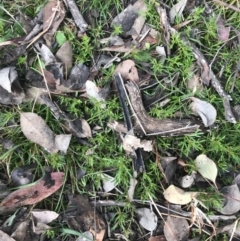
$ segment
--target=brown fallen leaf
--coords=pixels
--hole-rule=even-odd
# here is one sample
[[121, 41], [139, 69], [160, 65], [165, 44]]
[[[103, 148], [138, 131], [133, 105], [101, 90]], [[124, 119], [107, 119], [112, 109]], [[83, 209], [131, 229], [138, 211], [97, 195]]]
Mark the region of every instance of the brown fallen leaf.
[[68, 76], [69, 73], [71, 68], [72, 68], [72, 62], [73, 54], [72, 45], [70, 41], [65, 41], [67, 42], [63, 43], [59, 49], [56, 54], [56, 57], [60, 60], [64, 67], [64, 70], [65, 76]]
[[0, 230], [0, 240], [9, 241], [14, 241], [16, 240], [12, 238], [7, 234]]
[[53, 91], [56, 90], [56, 86], [59, 86], [60, 85], [60, 81], [54, 78], [54, 75], [50, 72], [48, 70], [44, 69], [43, 72], [47, 86], [48, 86], [49, 90]]
[[52, 38], [52, 37], [65, 17], [65, 11], [64, 6], [62, 1], [52, 0], [54, 1], [49, 1], [45, 6], [43, 10], [43, 31], [46, 30], [48, 30], [46, 34], [44, 34], [44, 39], [46, 40], [47, 46], [51, 46]]
[[106, 226], [106, 225], [103, 219], [91, 205], [89, 201], [87, 196], [81, 195], [74, 195], [70, 194], [68, 195], [69, 199], [69, 205], [66, 211], [63, 215], [63, 219], [66, 220], [70, 228], [76, 230], [91, 231], [95, 236], [103, 232], [102, 230], [105, 230]]
[[167, 241], [186, 241], [188, 238], [190, 230], [189, 229], [189, 225], [186, 219], [175, 217], [168, 216], [166, 223], [165, 221], [164, 229], [164, 233]]
[[[35, 143], [39, 144], [41, 146], [46, 150], [51, 153], [55, 153], [59, 151], [59, 150], [65, 153], [68, 147], [71, 137], [68, 135], [58, 135], [56, 136], [43, 119], [35, 113], [28, 112], [26, 113], [21, 113], [20, 122], [21, 128], [23, 133], [27, 138]], [[61, 142], [65, 141], [65, 145], [61, 146], [57, 140], [61, 139]]]
[[64, 178], [64, 173], [62, 172], [53, 172], [55, 173], [46, 172], [44, 177], [37, 181], [34, 185], [19, 189], [13, 192], [9, 195], [1, 202], [0, 207], [0, 211], [5, 209], [6, 208], [15, 208], [27, 205], [32, 205], [38, 203], [44, 199], [51, 195], [55, 192], [63, 185], [64, 181], [63, 176]]
[[122, 62], [117, 66], [114, 72], [114, 74], [116, 74], [120, 73], [124, 81], [131, 80], [129, 81], [139, 82], [139, 78], [137, 69], [135, 65], [134, 61], [133, 61], [129, 59]]
[[230, 31], [230, 27], [225, 27], [225, 25], [223, 19], [219, 18], [217, 21], [217, 25], [218, 29], [217, 31], [218, 35], [218, 39], [221, 41], [225, 41], [229, 40]]
[[94, 240], [97, 241], [101, 241], [104, 239], [105, 231], [107, 230], [103, 229], [99, 231], [101, 232], [97, 233], [93, 230], [91, 228], [90, 231], [93, 235], [95, 238]]
[[133, 6], [136, 10], [138, 14], [138, 16], [135, 20], [134, 23], [129, 31], [127, 31], [127, 35], [128, 34], [132, 35], [132, 38], [135, 39], [138, 37], [145, 23], [145, 17], [144, 17], [147, 11], [147, 5], [143, 0], [139, 0], [135, 2]]

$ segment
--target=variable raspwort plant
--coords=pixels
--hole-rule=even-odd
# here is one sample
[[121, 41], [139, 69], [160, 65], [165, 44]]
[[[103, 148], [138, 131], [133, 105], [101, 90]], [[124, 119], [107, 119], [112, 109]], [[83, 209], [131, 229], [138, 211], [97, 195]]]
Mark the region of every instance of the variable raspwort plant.
[[119, 240], [178, 241], [203, 240], [240, 240], [238, 219], [240, 207], [239, 175], [240, 165], [239, 126], [240, 112], [239, 98], [240, 44], [239, 36], [240, 26], [240, 1], [201, 1], [193, 0], [167, 1], [121, 0], [107, 1], [87, 0], [17, 1], [2, 0], [0, 7], [0, 183], [0, 240], [30, 241], [35, 240], [93, 240], [104, 241]]

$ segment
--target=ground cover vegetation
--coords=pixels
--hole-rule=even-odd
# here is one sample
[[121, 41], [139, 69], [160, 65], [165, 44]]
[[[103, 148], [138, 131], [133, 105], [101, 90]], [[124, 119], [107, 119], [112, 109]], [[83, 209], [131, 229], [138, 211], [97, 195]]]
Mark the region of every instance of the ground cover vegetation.
[[240, 62], [240, 22], [239, 18], [240, 4], [239, 0], [215, 1], [157, 1], [99, 0], [7, 1], [3, 0], [0, 6], [0, 197], [0, 240], [147, 240], [151, 241], [220, 240], [238, 240], [240, 236], [239, 224], [240, 196], [239, 186], [240, 154], [239, 138], [240, 134], [240, 84], [239, 80]]

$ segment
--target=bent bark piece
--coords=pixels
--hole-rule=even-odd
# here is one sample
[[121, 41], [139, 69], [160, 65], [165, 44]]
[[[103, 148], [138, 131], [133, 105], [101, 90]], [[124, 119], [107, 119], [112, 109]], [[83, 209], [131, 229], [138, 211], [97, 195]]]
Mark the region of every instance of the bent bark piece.
[[179, 120], [173, 119], [166, 119], [162, 120], [154, 118], [148, 115], [146, 111], [143, 106], [140, 89], [139, 88], [136, 83], [132, 82], [128, 82], [126, 85], [127, 90], [128, 90], [131, 103], [132, 110], [134, 115], [137, 120], [137, 124], [139, 124], [145, 135], [150, 135], [173, 136], [177, 136], [192, 133], [196, 131], [196, 130], [200, 130], [200, 124], [199, 122], [188, 119], [183, 119]]

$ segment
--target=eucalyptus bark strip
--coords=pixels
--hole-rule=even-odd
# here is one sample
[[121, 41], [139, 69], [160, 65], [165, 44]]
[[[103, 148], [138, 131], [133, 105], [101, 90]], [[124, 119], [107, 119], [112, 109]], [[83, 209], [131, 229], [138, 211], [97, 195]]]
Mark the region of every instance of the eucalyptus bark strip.
[[128, 91], [132, 109], [134, 116], [141, 127], [145, 135], [149, 135], [172, 136], [178, 136], [186, 134], [193, 133], [198, 130], [200, 130], [200, 123], [196, 121], [189, 119], [178, 119], [180, 120], [172, 119], [163, 119], [163, 120], [155, 118], [149, 116], [144, 108], [139, 87], [135, 82], [129, 82], [125, 85]]
[[80, 30], [80, 33], [84, 33], [86, 30], [88, 26], [88, 25], [84, 19], [82, 14], [80, 12], [74, 0], [65, 0], [73, 17], [75, 23]]

